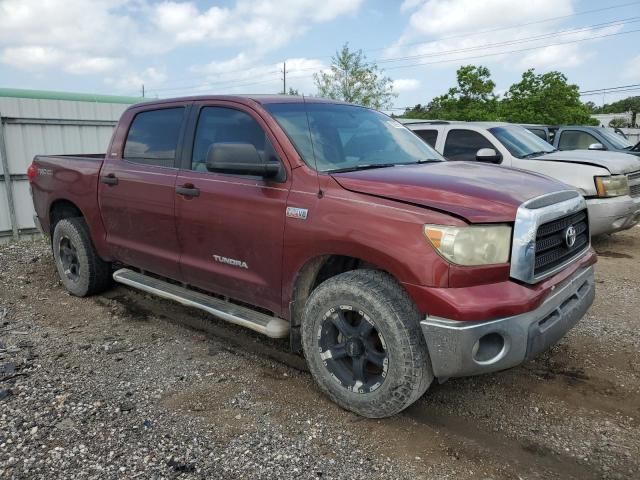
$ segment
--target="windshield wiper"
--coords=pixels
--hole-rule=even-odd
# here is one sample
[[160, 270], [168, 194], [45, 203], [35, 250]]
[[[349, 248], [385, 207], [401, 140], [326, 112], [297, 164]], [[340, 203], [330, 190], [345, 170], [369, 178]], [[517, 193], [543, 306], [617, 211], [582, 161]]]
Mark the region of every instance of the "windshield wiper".
[[411, 164], [420, 164], [436, 162], [441, 162], [442, 160], [434, 158], [425, 158], [427, 159], [423, 159]]
[[393, 167], [398, 164], [392, 163], [381, 163], [379, 164], [364, 164], [348, 167], [337, 169], [329, 170], [328, 173], [339, 173], [355, 171], [371, 169]]
[[529, 153], [522, 156], [519, 158], [529, 158], [533, 157], [538, 156], [556, 151], [557, 150], [552, 150], [551, 152], [545, 151], [538, 151]]

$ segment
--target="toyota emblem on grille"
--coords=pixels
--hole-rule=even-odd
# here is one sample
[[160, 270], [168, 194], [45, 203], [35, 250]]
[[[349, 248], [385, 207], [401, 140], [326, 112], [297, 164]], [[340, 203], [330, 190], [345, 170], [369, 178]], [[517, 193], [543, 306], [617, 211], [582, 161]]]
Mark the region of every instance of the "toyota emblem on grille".
[[576, 241], [577, 233], [575, 227], [571, 224], [565, 231], [564, 235], [565, 241], [566, 244], [568, 248], [572, 248], [574, 245]]

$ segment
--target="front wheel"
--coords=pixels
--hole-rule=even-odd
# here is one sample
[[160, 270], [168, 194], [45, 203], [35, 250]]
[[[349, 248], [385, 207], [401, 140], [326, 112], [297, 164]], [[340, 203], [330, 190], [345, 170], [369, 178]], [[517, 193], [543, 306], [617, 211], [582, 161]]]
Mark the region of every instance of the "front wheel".
[[418, 399], [432, 383], [433, 375], [426, 344], [419, 325], [420, 315], [400, 285], [386, 273], [374, 270], [354, 270], [330, 278], [315, 289], [307, 301], [302, 326], [303, 349], [312, 375], [325, 394], [342, 407], [369, 418], [381, 418], [400, 412]]

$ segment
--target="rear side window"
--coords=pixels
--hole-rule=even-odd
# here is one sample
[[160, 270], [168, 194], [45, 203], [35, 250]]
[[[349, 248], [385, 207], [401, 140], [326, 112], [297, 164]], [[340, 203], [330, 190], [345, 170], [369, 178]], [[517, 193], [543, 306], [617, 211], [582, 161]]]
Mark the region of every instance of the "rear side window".
[[136, 115], [131, 125], [125, 144], [123, 158], [132, 162], [165, 167], [174, 167], [179, 134], [183, 122], [184, 108], [180, 107], [142, 112]]
[[421, 129], [414, 131], [419, 137], [432, 147], [436, 148], [435, 147], [438, 135], [438, 131], [433, 129]]
[[561, 150], [588, 149], [590, 144], [597, 143], [601, 143], [595, 137], [588, 133], [575, 130], [566, 130], [561, 133], [558, 148]]
[[547, 136], [545, 130], [541, 129], [529, 128], [528, 130], [530, 131], [540, 138], [546, 141], [548, 141]]
[[477, 150], [484, 148], [495, 148], [493, 144], [481, 134], [475, 131], [458, 129], [449, 130], [446, 140], [443, 154], [448, 160], [457, 161], [475, 161]]

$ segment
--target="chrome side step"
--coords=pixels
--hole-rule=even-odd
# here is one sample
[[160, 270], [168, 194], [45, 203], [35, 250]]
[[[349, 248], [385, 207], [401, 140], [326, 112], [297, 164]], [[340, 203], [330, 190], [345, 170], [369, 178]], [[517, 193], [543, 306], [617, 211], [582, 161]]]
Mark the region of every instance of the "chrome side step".
[[155, 295], [178, 302], [184, 305], [200, 309], [231, 323], [251, 329], [272, 338], [283, 338], [289, 335], [289, 323], [282, 319], [264, 314], [226, 301], [145, 275], [129, 269], [124, 268], [116, 271], [113, 275], [115, 281]]

